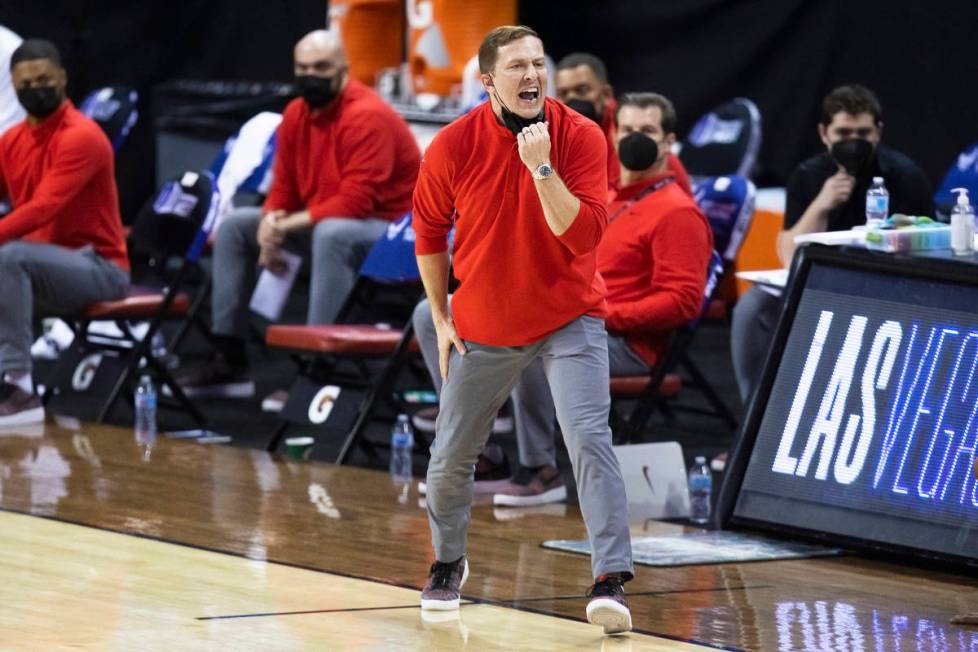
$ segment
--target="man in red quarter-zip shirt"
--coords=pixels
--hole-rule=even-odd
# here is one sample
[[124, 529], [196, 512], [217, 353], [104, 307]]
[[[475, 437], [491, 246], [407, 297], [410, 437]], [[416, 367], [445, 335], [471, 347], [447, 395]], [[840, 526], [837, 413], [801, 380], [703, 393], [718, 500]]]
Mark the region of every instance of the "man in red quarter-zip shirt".
[[214, 356], [204, 365], [177, 378], [188, 397], [251, 397], [256, 390], [246, 355], [249, 305], [259, 266], [277, 274], [285, 271], [285, 251], [310, 260], [310, 287], [307, 324], [333, 324], [355, 284], [358, 269], [370, 249], [391, 223], [409, 212], [421, 154], [406, 122], [373, 90], [350, 76], [348, 59], [337, 30], [314, 30], [298, 41], [293, 52], [296, 91], [301, 95], [286, 106], [278, 131], [272, 184], [263, 207], [239, 207], [219, 226], [214, 245], [212, 331], [216, 336]]
[[[413, 199], [418, 262], [437, 332], [443, 386], [427, 478], [427, 501], [435, 558], [420, 603], [425, 610], [456, 610], [468, 571], [466, 544], [472, 497], [473, 467], [490, 431], [493, 418], [525, 368], [536, 359], [542, 359], [572, 463], [591, 544], [594, 584], [588, 592], [587, 618], [610, 633], [626, 631], [632, 626], [622, 587], [633, 575], [624, 484], [610, 441], [607, 338], [603, 322], [606, 306], [595, 251], [608, 220], [604, 200], [607, 190], [606, 141], [596, 124], [546, 96], [547, 77], [543, 43], [534, 31], [524, 26], [503, 26], [488, 32], [479, 50], [479, 66], [490, 100], [443, 129], [427, 149]], [[453, 267], [460, 284], [448, 311], [447, 287], [449, 263], [446, 236], [455, 225]]]
[[123, 297], [129, 285], [128, 260], [118, 206], [112, 147], [99, 126], [76, 110], [66, 96], [67, 77], [55, 45], [40, 39], [27, 39], [10, 55], [11, 77], [19, 101], [28, 114], [25, 120], [6, 131], [0, 139], [0, 199], [9, 198], [13, 210], [0, 220], [0, 428], [44, 421], [44, 410], [32, 387], [31, 366], [32, 319], [35, 313], [68, 314], [79, 312], [91, 303]]

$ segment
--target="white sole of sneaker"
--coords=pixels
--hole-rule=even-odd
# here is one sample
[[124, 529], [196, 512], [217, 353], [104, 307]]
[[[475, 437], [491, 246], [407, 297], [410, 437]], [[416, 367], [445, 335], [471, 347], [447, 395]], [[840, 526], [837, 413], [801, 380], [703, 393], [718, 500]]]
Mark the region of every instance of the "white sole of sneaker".
[[261, 410], [264, 412], [273, 413], [277, 413], [281, 412], [285, 405], [285, 401], [274, 398], [264, 398], [261, 404]]
[[0, 428], [8, 428], [35, 424], [44, 422], [45, 418], [45, 412], [43, 406], [23, 411], [8, 416], [0, 417]]
[[[460, 606], [460, 599], [450, 600], [428, 600], [421, 598], [421, 610], [442, 611], [458, 610]], [[469, 575], [469, 566], [467, 558], [464, 563], [463, 573], [459, 587], [459, 592], [463, 588]]]
[[426, 482], [424, 481], [418, 481], [417, 486], [417, 491], [421, 496], [425, 496], [426, 494]]
[[567, 491], [566, 486], [560, 486], [536, 495], [528, 496], [519, 496], [507, 494], [495, 494], [493, 497], [493, 504], [497, 506], [524, 507], [527, 506], [535, 506], [564, 501], [567, 497]]
[[606, 635], [618, 634], [630, 631], [632, 627], [632, 623], [629, 609], [615, 600], [599, 598], [591, 601], [586, 608], [587, 619], [589, 623], [602, 626]]
[[[186, 396], [191, 399], [202, 398], [253, 398], [256, 393], [255, 383], [252, 381], [229, 383], [219, 385], [195, 387], [184, 387], [183, 390]], [[172, 393], [168, 387], [164, 385], [163, 392], [165, 396], [172, 397]]]

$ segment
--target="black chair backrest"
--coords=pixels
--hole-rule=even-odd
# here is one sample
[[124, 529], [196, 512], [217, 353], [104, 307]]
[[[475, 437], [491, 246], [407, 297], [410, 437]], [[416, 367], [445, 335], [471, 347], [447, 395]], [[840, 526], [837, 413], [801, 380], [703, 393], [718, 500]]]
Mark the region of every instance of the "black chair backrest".
[[149, 267], [159, 269], [168, 259], [185, 257], [211, 212], [216, 185], [210, 172], [193, 172], [187, 171], [178, 178], [165, 183], [158, 193], [149, 199], [140, 211], [133, 223], [129, 238], [130, 256], [135, 268]]

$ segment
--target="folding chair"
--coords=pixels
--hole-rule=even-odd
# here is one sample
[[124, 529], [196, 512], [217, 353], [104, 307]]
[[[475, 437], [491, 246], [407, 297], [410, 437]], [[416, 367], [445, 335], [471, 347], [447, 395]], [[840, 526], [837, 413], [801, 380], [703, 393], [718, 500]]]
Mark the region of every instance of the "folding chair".
[[138, 119], [138, 94], [135, 90], [125, 87], [105, 87], [91, 92], [85, 98], [79, 107], [79, 111], [95, 121], [103, 129], [110, 141], [114, 150], [118, 150], [135, 125]]
[[[282, 422], [266, 448], [274, 452], [290, 427], [296, 423], [321, 428], [329, 434], [339, 434], [345, 437], [335, 463], [345, 463], [355, 443], [372, 457], [376, 455], [375, 446], [364, 437], [364, 430], [380, 399], [385, 399], [392, 394], [394, 384], [408, 359], [419, 352], [410, 317], [422, 290], [414, 252], [414, 235], [409, 214], [389, 227], [373, 247], [359, 270], [358, 279], [335, 324], [317, 325], [273, 325], [266, 330], [266, 345], [291, 352], [301, 367], [289, 390], [289, 397], [281, 413]], [[356, 323], [366, 309], [375, 310], [379, 308], [405, 325], [402, 330], [386, 325]], [[373, 374], [367, 364], [368, 360], [385, 360], [379, 372]], [[343, 373], [341, 367], [344, 362], [352, 362], [355, 374]], [[393, 290], [393, 301], [384, 301], [384, 295], [391, 295]]]
[[[45, 401], [67, 413], [88, 399], [100, 400], [96, 392], [103, 388], [110, 390], [97, 411], [95, 422], [104, 422], [128, 385], [132, 386], [141, 365], [152, 371], [161, 385], [169, 389], [177, 404], [202, 425], [206, 420], [200, 410], [189, 400], [152, 349], [152, 339], [165, 321], [186, 318], [191, 299], [180, 289], [197, 264], [215, 219], [220, 199], [216, 184], [210, 172], [186, 173], [181, 181], [168, 184], [157, 199], [157, 214], [170, 218], [152, 228], [142, 225], [133, 232], [149, 238], [155, 236], [162, 247], [161, 257], [166, 258], [166, 252], [183, 247], [182, 262], [162, 289], [140, 286], [131, 287], [126, 297], [118, 300], [101, 302], [91, 305], [79, 316], [75, 316], [76, 336], [70, 348], [62, 355], [54, 376], [55, 382], [45, 394]], [[120, 337], [90, 334], [89, 327], [94, 320], [108, 320], [115, 323], [121, 333]], [[148, 330], [140, 337], [133, 332], [131, 322], [149, 320]]]
[[700, 118], [680, 144], [679, 158], [691, 176], [695, 178], [730, 175], [750, 176], [757, 159], [761, 145], [762, 135], [761, 115], [755, 103], [746, 98], [736, 98], [718, 106]]
[[[669, 417], [676, 409], [721, 417], [734, 428], [736, 420], [709, 385], [697, 368], [693, 367], [688, 379], [682, 378], [678, 372], [687, 358], [687, 352], [697, 328], [706, 314], [719, 280], [723, 272], [723, 261], [715, 249], [711, 254], [701, 310], [699, 316], [684, 327], [674, 332], [666, 354], [649, 375], [610, 378], [610, 385], [613, 407], [611, 417], [612, 427], [616, 444], [636, 443], [651, 416], [658, 409]], [[676, 406], [668, 404], [666, 400], [676, 397], [684, 386], [691, 386], [702, 392], [715, 409], [710, 411], [690, 406]], [[632, 408], [626, 413], [618, 407], [623, 400], [633, 400]]]

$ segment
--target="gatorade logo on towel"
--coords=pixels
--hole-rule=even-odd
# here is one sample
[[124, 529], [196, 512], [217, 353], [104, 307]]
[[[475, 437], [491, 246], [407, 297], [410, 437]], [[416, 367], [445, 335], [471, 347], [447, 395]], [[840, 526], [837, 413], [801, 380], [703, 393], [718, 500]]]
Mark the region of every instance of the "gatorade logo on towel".
[[315, 395], [308, 408], [308, 418], [311, 423], [319, 425], [325, 423], [332, 411], [336, 400], [339, 396], [340, 392], [340, 388], [332, 385], [328, 385], [322, 387]]

